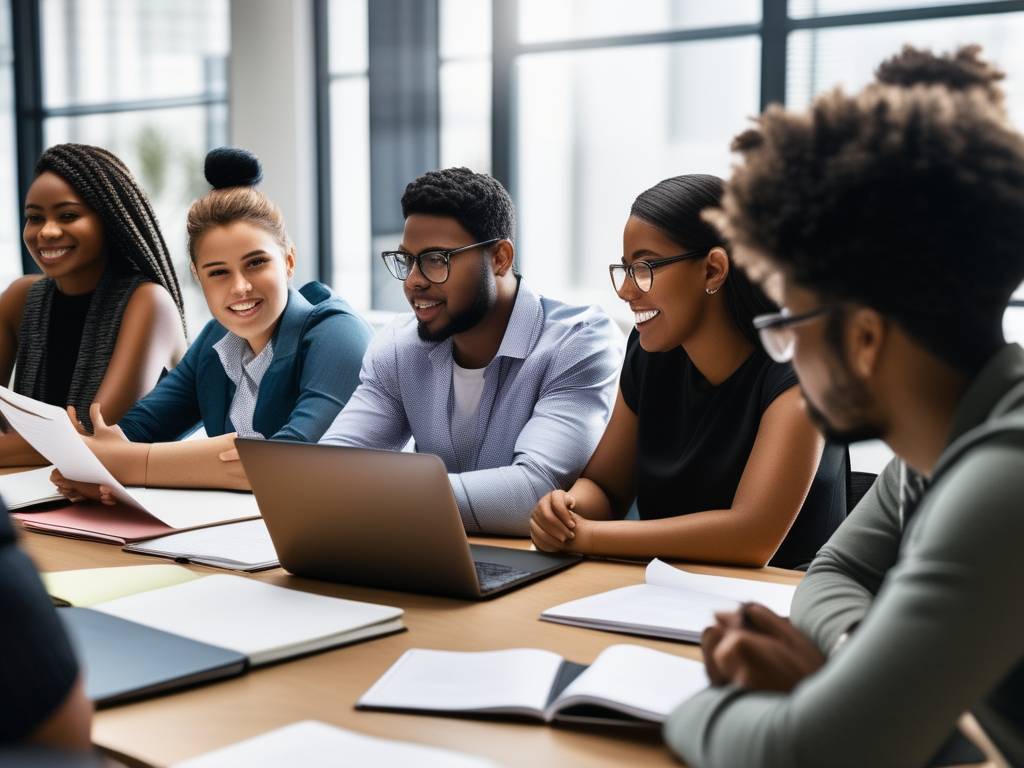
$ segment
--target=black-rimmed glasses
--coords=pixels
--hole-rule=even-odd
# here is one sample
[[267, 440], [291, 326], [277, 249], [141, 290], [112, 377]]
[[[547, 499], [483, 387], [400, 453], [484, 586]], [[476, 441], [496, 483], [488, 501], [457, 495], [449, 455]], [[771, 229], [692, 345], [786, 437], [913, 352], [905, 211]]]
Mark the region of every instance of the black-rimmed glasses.
[[781, 363], [789, 362], [793, 356], [796, 338], [793, 330], [793, 326], [827, 315], [834, 310], [835, 306], [823, 306], [816, 309], [793, 316], [785, 307], [780, 312], [756, 316], [753, 320], [754, 328], [758, 331], [761, 342], [768, 355], [775, 361]]
[[416, 255], [401, 251], [384, 251], [381, 255], [390, 273], [397, 279], [405, 281], [411, 273], [414, 266], [418, 266], [422, 275], [431, 283], [440, 284], [446, 282], [450, 273], [450, 258], [459, 253], [472, 249], [490, 246], [498, 242], [504, 238], [495, 238], [449, 250], [429, 250]]
[[701, 251], [691, 251], [679, 255], [653, 260], [638, 260], [629, 265], [619, 263], [609, 265], [609, 272], [613, 286], [616, 292], [620, 292], [628, 275], [640, 291], [647, 292], [652, 288], [654, 276], [654, 269], [675, 262], [706, 256], [707, 251]]

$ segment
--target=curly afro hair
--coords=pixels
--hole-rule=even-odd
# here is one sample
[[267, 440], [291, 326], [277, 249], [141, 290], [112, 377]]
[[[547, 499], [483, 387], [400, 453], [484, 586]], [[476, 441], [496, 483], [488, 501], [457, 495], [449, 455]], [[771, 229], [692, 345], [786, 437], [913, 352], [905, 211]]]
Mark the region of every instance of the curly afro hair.
[[474, 172], [464, 166], [427, 172], [408, 184], [401, 200], [402, 210], [404, 219], [413, 214], [422, 214], [452, 217], [479, 242], [497, 238], [513, 240], [515, 227], [515, 215], [512, 200], [506, 189], [493, 176]]
[[741, 155], [715, 220], [732, 243], [760, 254], [795, 283], [817, 293], [827, 302], [851, 302], [875, 308], [898, 324], [934, 356], [967, 373], [976, 372], [1003, 342], [1002, 316], [1011, 294], [1024, 278], [1024, 138], [1009, 124], [998, 82], [1004, 75], [981, 59], [979, 47], [972, 46], [943, 57], [908, 47], [879, 67], [875, 81], [853, 96], [837, 88], [818, 97], [807, 112], [791, 112], [774, 105], [759, 117], [756, 126], [734, 138], [733, 147]]

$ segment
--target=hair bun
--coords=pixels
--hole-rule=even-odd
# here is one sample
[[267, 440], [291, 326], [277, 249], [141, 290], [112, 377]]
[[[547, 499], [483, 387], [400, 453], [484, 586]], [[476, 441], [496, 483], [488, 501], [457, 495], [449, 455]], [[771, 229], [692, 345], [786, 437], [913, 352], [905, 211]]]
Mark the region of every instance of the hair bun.
[[262, 168], [259, 160], [255, 155], [244, 149], [228, 147], [220, 147], [212, 150], [207, 154], [204, 169], [204, 173], [207, 180], [214, 189], [247, 186], [254, 186], [262, 180]]

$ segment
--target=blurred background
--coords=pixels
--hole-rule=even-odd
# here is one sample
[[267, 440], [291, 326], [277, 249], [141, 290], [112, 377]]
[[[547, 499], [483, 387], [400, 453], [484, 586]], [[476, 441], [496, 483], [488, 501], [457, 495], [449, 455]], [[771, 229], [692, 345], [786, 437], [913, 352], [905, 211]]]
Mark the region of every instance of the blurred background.
[[[801, 108], [825, 88], [857, 88], [871, 78], [875, 66], [907, 42], [940, 50], [975, 42], [1007, 72], [1008, 105], [1018, 126], [1024, 125], [1024, 1], [876, 0], [338, 0], [0, 0], [0, 278], [5, 282], [32, 266], [20, 243], [20, 202], [39, 152], [52, 143], [74, 141], [103, 145], [123, 157], [152, 197], [186, 289], [192, 335], [209, 315], [188, 272], [183, 217], [190, 201], [206, 189], [201, 168], [206, 150], [227, 142], [252, 149], [264, 160], [266, 192], [282, 206], [300, 253], [299, 277], [327, 281], [359, 309], [376, 314], [405, 309], [399, 283], [388, 276], [377, 252], [398, 245], [402, 224], [399, 199], [406, 183], [427, 169], [460, 164], [493, 174], [511, 190], [519, 215], [517, 246], [521, 269], [535, 289], [574, 302], [599, 304], [628, 324], [627, 313], [610, 288], [606, 266], [621, 256], [621, 232], [633, 197], [662, 178], [691, 171], [728, 175], [730, 138], [771, 101]], [[1006, 312], [1009, 335], [1024, 339], [1023, 301]]]

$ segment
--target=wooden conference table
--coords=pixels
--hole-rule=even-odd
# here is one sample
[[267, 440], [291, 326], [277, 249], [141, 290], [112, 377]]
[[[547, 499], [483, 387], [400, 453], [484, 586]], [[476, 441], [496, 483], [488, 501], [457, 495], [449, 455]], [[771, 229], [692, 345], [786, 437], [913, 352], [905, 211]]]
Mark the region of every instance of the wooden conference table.
[[[615, 729], [577, 729], [522, 722], [355, 711], [354, 702], [406, 649], [417, 647], [467, 651], [525, 647], [549, 649], [577, 662], [590, 663], [604, 648], [617, 643], [635, 643], [691, 658], [700, 658], [699, 646], [575, 628], [538, 620], [540, 612], [561, 602], [643, 581], [643, 565], [604, 561], [586, 561], [566, 571], [489, 601], [472, 602], [333, 584], [292, 577], [280, 568], [255, 574], [251, 578], [322, 594], [403, 607], [405, 632], [254, 670], [234, 679], [96, 712], [92, 735], [96, 745], [129, 765], [168, 765], [299, 720], [316, 719], [371, 735], [422, 743], [488, 757], [501, 765], [564, 766], [679, 765], [655, 732], [627, 734]], [[165, 560], [125, 553], [115, 546], [24, 532], [20, 541], [42, 571], [157, 563]], [[773, 568], [757, 570], [686, 565], [695, 571], [796, 584], [801, 574]], [[529, 547], [527, 540], [486, 538], [478, 541], [508, 546]], [[212, 568], [187, 566], [201, 573], [225, 573]]]

